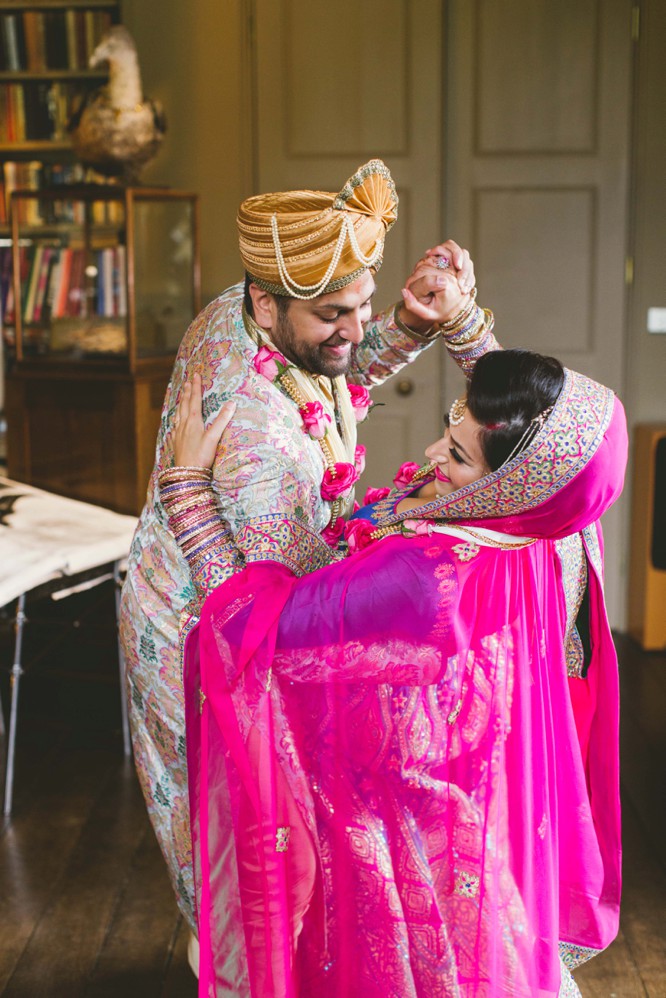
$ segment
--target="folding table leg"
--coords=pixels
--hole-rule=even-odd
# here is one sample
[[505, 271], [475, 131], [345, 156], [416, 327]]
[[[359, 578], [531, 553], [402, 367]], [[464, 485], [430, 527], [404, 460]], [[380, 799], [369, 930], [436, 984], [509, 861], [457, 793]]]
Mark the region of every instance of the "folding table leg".
[[11, 695], [9, 729], [5, 783], [4, 804], [4, 816], [10, 815], [12, 807], [17, 716], [20, 677], [23, 673], [21, 662], [23, 630], [26, 617], [24, 610], [25, 606], [25, 594], [21, 594], [18, 600], [15, 618], [15, 643], [14, 660], [11, 672]]
[[122, 584], [120, 562], [116, 561], [114, 565], [114, 572], [116, 619], [118, 638], [118, 649], [120, 684], [121, 700], [121, 711], [124, 753], [127, 757], [131, 755], [131, 747], [128, 714], [125, 659], [119, 635], [120, 605], [121, 590]]

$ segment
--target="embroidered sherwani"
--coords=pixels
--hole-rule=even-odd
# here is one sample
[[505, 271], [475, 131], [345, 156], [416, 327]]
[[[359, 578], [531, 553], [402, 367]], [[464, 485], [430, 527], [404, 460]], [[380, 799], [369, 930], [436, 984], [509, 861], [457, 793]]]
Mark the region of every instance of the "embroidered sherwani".
[[[233, 398], [237, 406], [213, 474], [220, 512], [231, 528], [238, 553], [229, 556], [229, 563], [211, 567], [223, 578], [232, 573], [239, 558], [245, 563], [271, 558], [300, 575], [329, 562], [332, 550], [319, 536], [330, 520], [332, 504], [321, 499], [320, 490], [325, 465], [320, 445], [306, 434], [296, 403], [257, 371], [251, 363], [258, 349], [244, 325], [242, 312], [243, 286], [237, 284], [207, 306], [193, 322], [182, 341], [164, 403], [153, 471], [144, 508], [133, 542], [121, 609], [121, 638], [127, 662], [132, 736], [137, 770], [153, 825], [165, 857], [182, 911], [194, 927], [182, 679], [178, 635], [184, 612], [195, 595], [189, 569], [167, 524], [156, 484], [160, 471], [172, 464], [171, 428], [179, 393], [186, 377], [198, 372], [202, 375], [205, 416], [216, 414], [224, 401]], [[432, 342], [397, 323], [392, 309], [369, 321], [363, 343], [354, 349], [349, 380], [372, 387], [397, 372]]]

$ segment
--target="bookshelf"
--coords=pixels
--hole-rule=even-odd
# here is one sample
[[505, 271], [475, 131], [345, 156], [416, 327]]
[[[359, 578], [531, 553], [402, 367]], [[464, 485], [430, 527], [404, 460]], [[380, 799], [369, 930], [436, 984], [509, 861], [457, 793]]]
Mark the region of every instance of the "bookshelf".
[[11, 199], [11, 246], [0, 249], [5, 360], [5, 407], [7, 422], [7, 472], [10, 477], [64, 495], [107, 506], [122, 513], [140, 513], [152, 464], [163, 398], [180, 340], [200, 306], [198, 197], [191, 193], [155, 188], [126, 188], [108, 185], [64, 185], [36, 191], [15, 191]]
[[54, 167], [71, 182], [81, 181], [89, 177], [81, 167], [74, 163], [67, 130], [67, 121], [88, 90], [97, 88], [106, 81], [106, 72], [88, 69], [89, 58], [105, 31], [112, 25], [120, 22], [120, 2], [112, 0], [0, 0], [0, 161], [2, 168], [0, 179], [0, 237], [8, 235], [10, 198], [13, 190], [49, 186], [54, 182], [53, 173]]

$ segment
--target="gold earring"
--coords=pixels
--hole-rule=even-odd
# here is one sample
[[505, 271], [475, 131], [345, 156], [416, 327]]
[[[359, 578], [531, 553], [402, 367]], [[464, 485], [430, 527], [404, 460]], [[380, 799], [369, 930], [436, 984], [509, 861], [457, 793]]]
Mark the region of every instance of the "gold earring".
[[462, 423], [465, 415], [466, 405], [466, 398], [464, 398], [455, 400], [451, 405], [449, 412], [449, 421], [450, 425], [456, 426]]

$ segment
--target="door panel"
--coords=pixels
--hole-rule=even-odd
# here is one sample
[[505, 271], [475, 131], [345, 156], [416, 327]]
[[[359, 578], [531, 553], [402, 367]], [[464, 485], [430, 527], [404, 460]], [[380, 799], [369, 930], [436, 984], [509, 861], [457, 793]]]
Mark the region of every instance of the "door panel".
[[[505, 346], [522, 346], [558, 356], [565, 364], [621, 391], [624, 373], [625, 252], [627, 225], [628, 145], [631, 84], [631, 0], [517, 0], [451, 0], [447, 6], [447, 106], [446, 159], [449, 182], [446, 195], [447, 228], [469, 247], [476, 262], [480, 302], [495, 310], [497, 339]], [[615, 506], [603, 523], [607, 534], [607, 586], [613, 623], [622, 624], [622, 526], [620, 508]], [[446, 394], [458, 394], [462, 381], [448, 366], [445, 378]]]

